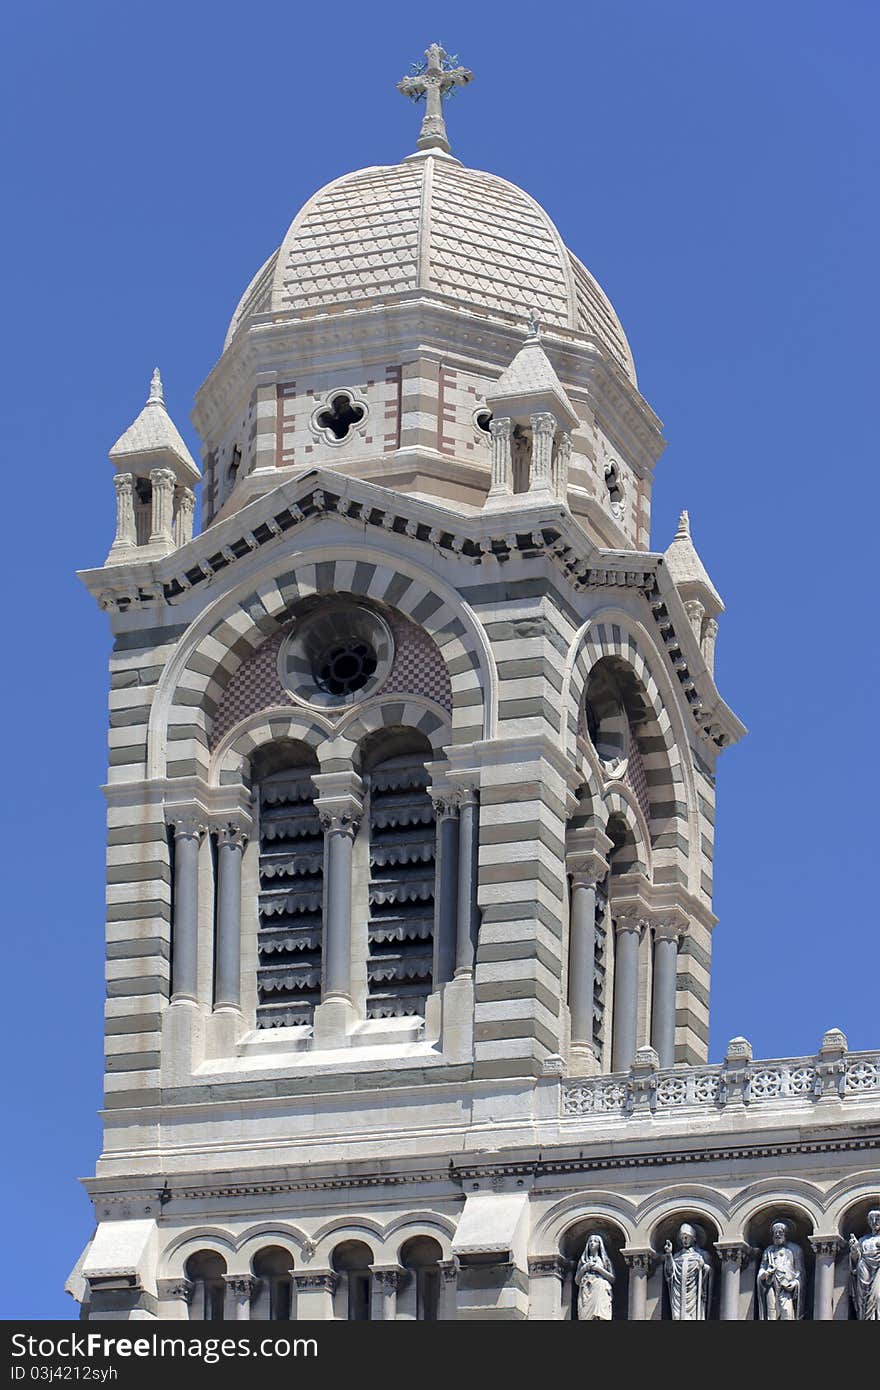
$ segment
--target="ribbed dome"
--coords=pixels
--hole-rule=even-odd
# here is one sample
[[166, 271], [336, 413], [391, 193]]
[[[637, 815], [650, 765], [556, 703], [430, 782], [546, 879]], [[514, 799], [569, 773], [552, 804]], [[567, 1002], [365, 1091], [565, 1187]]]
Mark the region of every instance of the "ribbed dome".
[[634, 382], [635, 374], [629, 346], [613, 308], [589, 272], [565, 246], [549, 215], [524, 191], [494, 174], [468, 169], [447, 154], [435, 153], [411, 156], [398, 165], [361, 169], [331, 182], [313, 196], [298, 213], [278, 251], [269, 258], [246, 291], [231, 322], [226, 344], [242, 322], [256, 314], [285, 311], [305, 314], [388, 300], [425, 289], [490, 314], [497, 312], [522, 320], [533, 305], [545, 327], [572, 329], [591, 336]]

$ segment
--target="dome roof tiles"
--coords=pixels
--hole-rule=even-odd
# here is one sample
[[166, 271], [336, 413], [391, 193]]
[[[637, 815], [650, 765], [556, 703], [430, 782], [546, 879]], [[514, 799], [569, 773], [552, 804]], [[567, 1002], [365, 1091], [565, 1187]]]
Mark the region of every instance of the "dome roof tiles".
[[315, 194], [296, 216], [278, 252], [268, 259], [244, 294], [230, 325], [227, 344], [242, 321], [261, 313], [368, 303], [371, 298], [420, 290], [434, 291], [488, 313], [499, 312], [521, 318], [533, 307], [546, 328], [572, 329], [594, 337], [606, 354], [634, 381], [634, 367], [626, 338], [612, 306], [584, 266], [568, 251], [548, 214], [523, 190], [492, 174], [468, 169], [446, 154], [415, 155], [397, 165], [368, 168], [340, 177]]

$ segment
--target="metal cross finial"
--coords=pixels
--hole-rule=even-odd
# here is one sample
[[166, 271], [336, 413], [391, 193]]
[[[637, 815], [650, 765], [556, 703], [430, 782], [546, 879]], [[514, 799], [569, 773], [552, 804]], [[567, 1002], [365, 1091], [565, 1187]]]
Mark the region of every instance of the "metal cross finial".
[[473, 74], [467, 68], [455, 66], [456, 58], [448, 56], [442, 46], [435, 43], [429, 46], [425, 54], [426, 62], [414, 65], [413, 74], [402, 79], [397, 85], [398, 91], [415, 101], [426, 100], [426, 110], [416, 147], [423, 150], [438, 149], [448, 153], [450, 149], [441, 107], [442, 99], [450, 94], [459, 86], [464, 86], [472, 80]]

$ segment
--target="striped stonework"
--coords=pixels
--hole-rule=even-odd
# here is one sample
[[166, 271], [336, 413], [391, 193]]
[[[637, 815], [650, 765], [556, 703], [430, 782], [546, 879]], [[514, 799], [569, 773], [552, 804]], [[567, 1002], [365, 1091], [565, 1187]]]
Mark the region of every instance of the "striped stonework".
[[330, 560], [305, 563], [263, 579], [260, 586], [225, 610], [189, 652], [183, 673], [174, 691], [167, 720], [167, 776], [174, 777], [204, 776], [208, 768], [211, 727], [229, 683], [244, 661], [252, 658], [267, 637], [274, 636], [288, 619], [291, 608], [303, 599], [322, 594], [349, 594], [374, 600], [398, 611], [428, 634], [444, 660], [451, 695], [453, 742], [469, 742], [483, 734], [485, 717], [484, 696], [486, 656], [474, 636], [450, 603], [428, 585], [390, 567], [364, 561]]

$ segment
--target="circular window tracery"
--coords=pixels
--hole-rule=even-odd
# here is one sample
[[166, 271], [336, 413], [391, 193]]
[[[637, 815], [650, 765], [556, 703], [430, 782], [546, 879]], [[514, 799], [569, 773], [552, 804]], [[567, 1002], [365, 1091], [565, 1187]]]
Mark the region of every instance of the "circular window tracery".
[[278, 661], [279, 675], [283, 685], [294, 698], [304, 703], [323, 708], [345, 706], [369, 697], [381, 686], [390, 671], [394, 654], [393, 638], [389, 626], [378, 613], [362, 605], [350, 602], [329, 600], [302, 618], [280, 645]]

